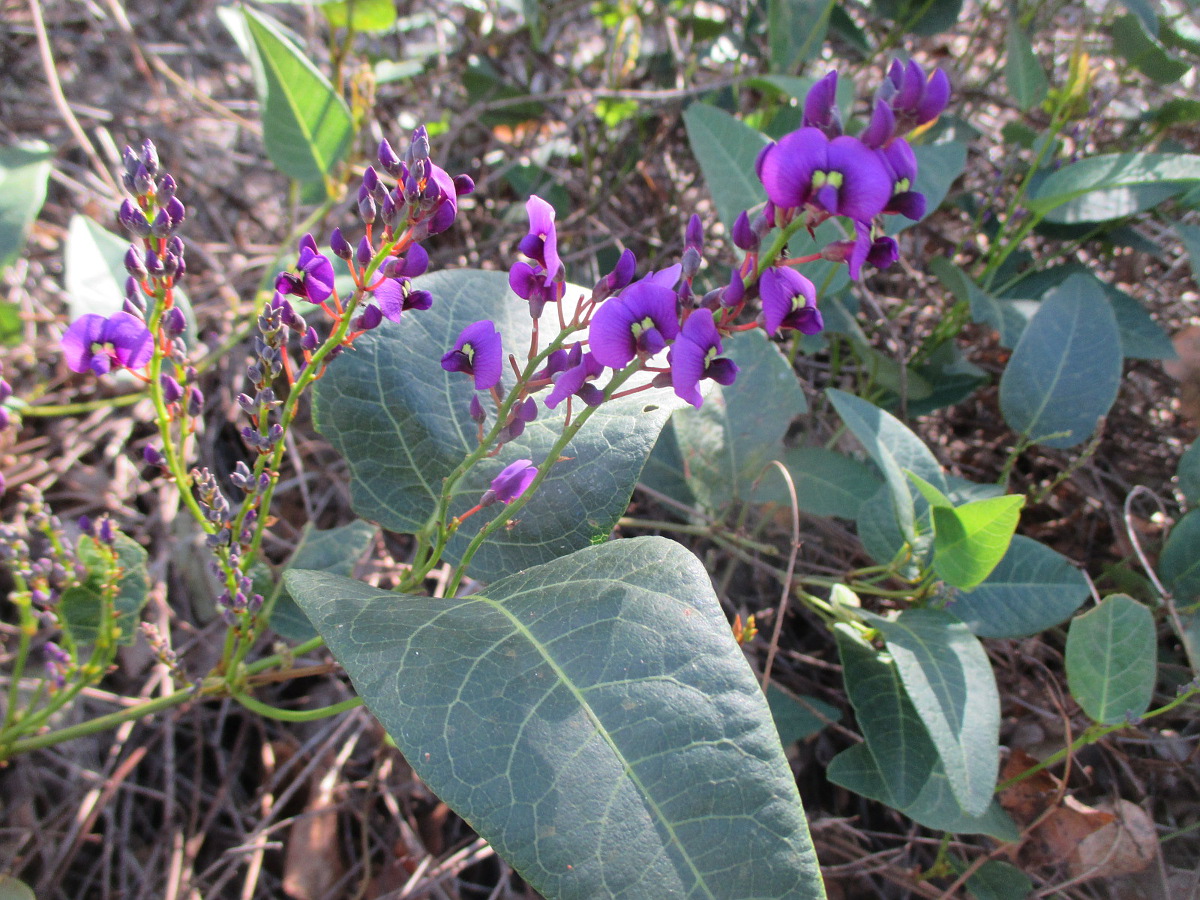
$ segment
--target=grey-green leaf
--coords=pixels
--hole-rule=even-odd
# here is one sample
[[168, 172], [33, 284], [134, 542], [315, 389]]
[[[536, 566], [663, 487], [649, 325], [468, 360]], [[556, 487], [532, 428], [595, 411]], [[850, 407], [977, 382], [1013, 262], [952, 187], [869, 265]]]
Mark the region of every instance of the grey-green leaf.
[[[853, 520], [858, 517], [862, 505], [872, 497], [882, 485], [882, 481], [872, 467], [854, 458], [820, 447], [802, 447], [785, 450], [783, 460], [792, 477], [800, 510], [811, 515], [832, 516]], [[782, 479], [772, 473], [765, 478], [753, 497], [757, 501], [790, 504], [790, 496]]]
[[1032, 635], [1067, 620], [1090, 594], [1087, 579], [1068, 559], [1045, 545], [1025, 536], [1015, 535], [1005, 554], [987, 579], [970, 591], [957, 592], [945, 608], [969, 626], [973, 633], [983, 638], [1012, 638]]
[[[314, 405], [318, 429], [346, 459], [351, 471], [352, 506], [358, 515], [394, 531], [415, 532], [424, 526], [440, 497], [442, 481], [477, 444], [477, 429], [468, 412], [473, 389], [470, 377], [442, 370], [440, 360], [465, 326], [482, 319], [492, 319], [505, 340], [505, 351], [524, 356], [532, 326], [527, 303], [511, 292], [505, 272], [454, 270], [424, 276], [413, 284], [434, 294], [432, 309], [406, 313], [401, 323], [388, 322], [356, 341], [354, 350], [336, 359], [316, 387]], [[486, 582], [606, 539], [625, 509], [643, 466], [669, 413], [682, 404], [670, 390], [650, 390], [603, 404], [564, 451], [563, 457], [511, 527], [502, 529], [485, 542], [471, 563], [471, 575]], [[455, 515], [473, 507], [503, 466], [522, 457], [541, 464], [561, 433], [566, 404], [554, 412], [542, 409], [520, 438], [506, 446], [500, 456], [480, 462], [458, 485], [449, 511]], [[457, 559], [472, 536], [495, 514], [490, 512], [467, 519], [449, 544], [447, 557]], [[512, 384], [512, 372], [505, 372], [505, 390]]]
[[21, 252], [25, 244], [30, 227], [40, 211], [45, 198], [53, 151], [48, 145], [40, 140], [0, 147], [0, 271], [7, 267]]
[[1200, 600], [1200, 509], [1193, 509], [1178, 520], [1170, 532], [1159, 559], [1159, 575], [1180, 605], [1190, 605]]
[[1170, 54], [1152, 33], [1148, 33], [1141, 18], [1130, 13], [1116, 17], [1112, 25], [1113, 48], [1115, 52], [1144, 74], [1161, 84], [1169, 84], [1178, 80], [1190, 70], [1191, 66]]
[[804, 740], [821, 731], [831, 722], [835, 723], [841, 720], [842, 715], [839, 709], [815, 697], [796, 695], [772, 682], [768, 686], [766, 696], [781, 742], [785, 747], [795, 742]]
[[1047, 94], [1048, 82], [1044, 71], [1033, 49], [1031, 41], [1019, 23], [1015, 3], [1009, 3], [1009, 19], [1006, 31], [1005, 79], [1010, 93], [1022, 110], [1028, 110], [1042, 101]]
[[680, 545], [649, 536], [592, 547], [495, 583], [485, 593], [452, 599], [395, 595], [337, 576], [292, 571], [285, 576], [290, 589], [350, 676], [356, 688], [421, 777], [545, 897], [566, 900], [598, 898], [819, 898], [825, 896], [796, 787], [762, 692], [732, 636], [703, 566]]
[[[306, 526], [299, 545], [287, 563], [286, 569], [314, 570], [347, 576], [352, 575], [357, 564], [373, 542], [379, 530], [375, 525], [361, 520], [356, 520], [345, 525], [321, 531]], [[296, 643], [307, 641], [316, 634], [307, 618], [297, 605], [282, 582], [271, 613], [270, 627], [280, 635]]]
[[1026, 900], [1033, 891], [1032, 881], [1024, 872], [1009, 863], [994, 860], [990, 860], [979, 867], [970, 877], [965, 886], [968, 892], [974, 900]]
[[[89, 574], [83, 585], [67, 589], [59, 605], [59, 612], [65, 627], [76, 641], [83, 644], [95, 644], [101, 623], [103, 575], [107, 568], [106, 558], [92, 537], [83, 534], [78, 541], [77, 552], [79, 560], [87, 569]], [[134, 540], [123, 534], [117, 534], [113, 545], [120, 571], [117, 581], [117, 592], [111, 607], [116, 615], [117, 643], [122, 646], [132, 645], [137, 640], [140, 615], [149, 598], [149, 576], [147, 570], [147, 552]]]
[[1106, 598], [1096, 607], [1073, 619], [1068, 633], [1065, 658], [1069, 687], [1072, 695], [1091, 718], [1100, 724], [1115, 724], [1144, 713], [1149, 707], [1155, 681], [1157, 657], [1154, 623], [1150, 610], [1127, 595], [1115, 594]]
[[932, 609], [906, 609], [894, 620], [867, 614], [884, 638], [907, 692], [929, 733], [959, 805], [970, 815], [982, 815], [992, 800], [999, 767], [999, 697], [991, 665], [981, 644], [965, 625], [947, 611]]
[[1179, 490], [1188, 505], [1194, 507], [1200, 504], [1200, 441], [1194, 441], [1181, 456], [1176, 472]]
[[821, 50], [834, 0], [768, 0], [768, 30], [772, 71], [782, 73], [792, 72], [798, 63], [806, 62]]
[[243, 12], [248, 30], [253, 40], [264, 79], [265, 95], [261, 96], [264, 145], [271, 160], [280, 172], [300, 182], [322, 182], [347, 155], [353, 134], [353, 125], [349, 107], [325, 77], [298, 47], [284, 37], [274, 22], [254, 9], [245, 8]]
[[1073, 447], [1087, 439], [1113, 404], [1120, 381], [1122, 357], [1116, 319], [1104, 293], [1091, 278], [1073, 275], [1043, 301], [1021, 337], [1000, 381], [1000, 405], [1007, 424], [1034, 442], [1057, 448]]
[[721, 221], [729, 232], [740, 213], [766, 201], [765, 191], [755, 175], [755, 162], [760, 151], [769, 141], [764, 135], [724, 111], [700, 102], [690, 104], [684, 112], [684, 121], [692, 151], [700, 165]]
[[1032, 211], [1045, 216], [1047, 222], [1066, 224], [1106, 221], [1131, 215], [1157, 205], [1170, 196], [1194, 186], [1200, 179], [1200, 155], [1143, 152], [1102, 155], [1080, 160], [1050, 174], [1033, 191], [1027, 203]]

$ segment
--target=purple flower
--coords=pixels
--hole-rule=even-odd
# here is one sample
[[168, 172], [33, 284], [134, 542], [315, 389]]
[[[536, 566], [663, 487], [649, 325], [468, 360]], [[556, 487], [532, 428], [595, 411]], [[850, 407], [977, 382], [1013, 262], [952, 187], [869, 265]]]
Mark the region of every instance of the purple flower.
[[383, 317], [396, 322], [400, 321], [403, 312], [410, 309], [425, 310], [431, 307], [433, 298], [430, 292], [423, 290], [413, 290], [410, 281], [406, 278], [385, 278], [373, 290]]
[[783, 267], [771, 267], [764, 271], [759, 279], [765, 331], [772, 336], [782, 327], [798, 330], [805, 334], [817, 334], [823, 329], [823, 319], [816, 305], [816, 292], [811, 281], [791, 268]]
[[605, 366], [615, 369], [622, 369], [637, 355], [652, 356], [666, 347], [679, 333], [676, 293], [671, 288], [644, 279], [629, 286], [621, 295], [601, 306], [591, 321], [590, 332], [590, 347], [595, 359]]
[[74, 322], [64, 335], [61, 341], [68, 367], [75, 372], [82, 373], [89, 370], [100, 376], [110, 371], [112, 367], [137, 369], [149, 362], [153, 352], [153, 338], [142, 320], [126, 312], [118, 312], [107, 318], [96, 314], [86, 314]]
[[598, 302], [625, 288], [632, 281], [636, 268], [636, 258], [630, 249], [624, 249], [612, 271], [602, 277], [593, 289], [592, 300]]
[[314, 303], [322, 303], [332, 295], [334, 290], [334, 271], [330, 260], [318, 252], [315, 241], [309, 233], [300, 240], [300, 252], [297, 267], [301, 273], [299, 277], [299, 290], [294, 291]]
[[555, 211], [552, 205], [534, 194], [527, 200], [526, 207], [530, 225], [528, 234], [520, 241], [518, 248], [524, 255], [536, 261], [544, 273], [547, 286], [558, 277], [562, 266], [557, 250], [557, 239], [555, 225]]
[[530, 459], [519, 459], [508, 465], [492, 480], [490, 488], [484, 493], [479, 505], [485, 508], [498, 500], [507, 504], [517, 499], [526, 491], [539, 472]]
[[867, 147], [876, 148], [885, 146], [893, 139], [896, 126], [895, 116], [890, 105], [882, 99], [877, 99], [870, 122], [858, 137]]
[[441, 365], [444, 370], [450, 372], [462, 372], [474, 376], [475, 390], [488, 390], [500, 382], [503, 366], [503, 353], [501, 337], [491, 320], [483, 320], [467, 326], [460, 335], [453, 349], [442, 356]]
[[925, 214], [926, 204], [924, 195], [912, 189], [917, 173], [917, 160], [908, 142], [903, 139], [896, 139], [876, 153], [892, 179], [893, 189], [891, 197], [884, 209], [884, 213], [899, 213], [914, 221], [919, 220]]
[[759, 156], [756, 168], [770, 200], [779, 209], [798, 208], [810, 203], [835, 215], [846, 216], [857, 221], [868, 222], [883, 210], [892, 194], [891, 180], [876, 154], [855, 137], [843, 136], [830, 140], [817, 128], [802, 128], [787, 135], [776, 144], [768, 145]]
[[710, 378], [723, 385], [732, 384], [739, 370], [738, 366], [731, 360], [721, 357], [722, 343], [711, 311], [706, 308], [696, 309], [684, 323], [679, 337], [671, 347], [668, 356], [672, 382], [675, 393], [698, 409], [703, 404], [698, 385], [703, 378]]
[[[437, 234], [449, 228], [457, 215], [457, 201], [460, 193], [458, 183], [444, 170], [432, 163], [428, 163], [430, 171], [425, 192], [430, 193], [429, 181], [435, 189], [431, 192], [437, 196], [435, 211], [428, 222], [428, 235]], [[462, 190], [461, 194], [469, 193], [469, 190]]]
[[509, 274], [509, 286], [515, 294], [529, 302], [531, 318], [539, 319], [546, 303], [558, 300], [557, 288], [553, 281], [544, 278], [545, 272], [541, 268], [519, 260], [511, 268]]
[[555, 380], [553, 388], [544, 401], [547, 408], [553, 409], [569, 396], [579, 396], [588, 406], [598, 406], [603, 400], [603, 392], [590, 382], [603, 373], [605, 366], [597, 360], [592, 352], [584, 352], [580, 344], [576, 343], [569, 353], [563, 368]]
[[927, 78], [920, 66], [911, 59], [906, 66], [898, 60], [893, 60], [884, 83], [881, 87], [880, 97], [889, 103], [896, 117], [901, 133], [936, 119], [948, 104], [950, 93], [949, 79], [940, 68], [933, 70]]

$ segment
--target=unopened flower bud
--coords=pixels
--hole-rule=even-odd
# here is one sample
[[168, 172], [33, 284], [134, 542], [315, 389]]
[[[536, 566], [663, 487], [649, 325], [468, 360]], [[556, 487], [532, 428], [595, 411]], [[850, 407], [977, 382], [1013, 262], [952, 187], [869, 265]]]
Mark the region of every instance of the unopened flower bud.
[[124, 257], [124, 265], [126, 270], [130, 276], [136, 279], [143, 279], [148, 275], [144, 257], [135, 244], [131, 245], [127, 250]]
[[166, 206], [175, 198], [177, 189], [177, 183], [173, 177], [169, 174], [164, 174], [159, 180], [158, 190], [156, 194], [156, 201], [161, 206]]
[[362, 186], [367, 191], [373, 194], [379, 183], [378, 175], [375, 169], [371, 166], [367, 166], [362, 178]]
[[756, 234], [750, 223], [748, 213], [744, 211], [737, 216], [732, 229], [732, 239], [736, 247], [746, 252], [757, 252], [760, 245], [760, 236]]
[[133, 189], [132, 193], [140, 197], [149, 194], [154, 188], [154, 179], [146, 167], [143, 162], [139, 167], [132, 179]]
[[391, 176], [396, 177], [398, 176], [402, 161], [398, 155], [387, 140], [383, 139], [379, 144], [378, 155], [378, 159], [381, 165]]
[[152, 249], [148, 249], [145, 254], [145, 264], [148, 274], [155, 277], [163, 275], [163, 268], [162, 263], [156, 252]]
[[698, 271], [700, 267], [702, 260], [700, 253], [694, 246], [688, 246], [683, 253], [681, 261], [681, 274], [684, 279], [692, 279]]
[[364, 308], [362, 312], [356, 319], [354, 324], [355, 330], [362, 331], [368, 331], [378, 327], [382, 320], [382, 311], [380, 307], [372, 304]]
[[360, 219], [366, 224], [370, 225], [374, 223], [378, 215], [378, 209], [375, 200], [369, 193], [360, 192], [357, 206]]
[[186, 318], [182, 310], [179, 306], [173, 306], [163, 314], [162, 323], [164, 329], [169, 337], [173, 338], [183, 333], [186, 329]]
[[422, 161], [429, 159], [430, 147], [428, 133], [425, 125], [420, 125], [414, 130], [410, 147], [410, 153], [412, 161]]
[[164, 455], [152, 445], [147, 445], [143, 448], [142, 455], [144, 460], [148, 465], [164, 469], [166, 462]]
[[144, 237], [150, 233], [150, 225], [141, 209], [127, 198], [122, 202], [118, 212], [118, 221], [131, 238], [139, 238]]
[[475, 188], [475, 184], [472, 178], [465, 173], [454, 176], [453, 181], [456, 196], [461, 197], [469, 194], [473, 192]]
[[478, 424], [482, 425], [486, 421], [487, 415], [481, 402], [478, 394], [473, 394], [469, 408], [469, 413], [472, 419]]
[[186, 217], [186, 208], [184, 204], [173, 196], [168, 203], [159, 212], [165, 212], [169, 218], [171, 231], [174, 231], [180, 227]]
[[374, 255], [374, 250], [369, 239], [364, 235], [357, 246], [355, 252], [355, 256], [356, 260], [360, 266], [365, 267], [369, 264]]
[[178, 272], [182, 261], [178, 256], [168, 251], [162, 256], [162, 263], [163, 275], [169, 277], [175, 276]]
[[102, 542], [110, 546], [115, 543], [116, 535], [111, 519], [104, 515], [100, 521], [97, 530], [97, 539]]
[[153, 142], [149, 139], [144, 139], [141, 147], [140, 162], [150, 176], [158, 174], [160, 165], [157, 150]]
[[183, 387], [174, 378], [165, 373], [160, 376], [160, 384], [162, 389], [163, 399], [167, 404], [173, 404], [178, 402], [182, 398], [184, 391]]
[[187, 414], [191, 417], [196, 417], [200, 415], [203, 409], [204, 401], [204, 397], [201, 391], [197, 387], [193, 386], [188, 391]]
[[301, 341], [301, 345], [304, 350], [311, 352], [316, 350], [320, 343], [319, 336], [315, 328], [309, 326]]

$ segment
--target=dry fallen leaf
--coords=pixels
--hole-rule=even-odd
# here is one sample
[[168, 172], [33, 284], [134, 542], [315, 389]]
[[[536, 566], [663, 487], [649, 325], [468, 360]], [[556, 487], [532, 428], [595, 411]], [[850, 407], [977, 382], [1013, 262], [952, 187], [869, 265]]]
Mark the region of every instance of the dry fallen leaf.
[[1145, 811], [1130, 801], [1119, 799], [1112, 803], [1106, 802], [1098, 804], [1098, 809], [1111, 810], [1114, 814], [1114, 820], [1083, 838], [1068, 859], [1070, 875], [1077, 878], [1110, 878], [1139, 872], [1147, 868], [1156, 857], [1158, 850], [1158, 837], [1153, 821]]
[[1200, 326], [1192, 326], [1181, 331], [1174, 337], [1173, 344], [1178, 355], [1177, 359], [1164, 361], [1163, 365], [1164, 371], [1181, 384], [1179, 394], [1181, 411], [1194, 422], [1200, 422]]

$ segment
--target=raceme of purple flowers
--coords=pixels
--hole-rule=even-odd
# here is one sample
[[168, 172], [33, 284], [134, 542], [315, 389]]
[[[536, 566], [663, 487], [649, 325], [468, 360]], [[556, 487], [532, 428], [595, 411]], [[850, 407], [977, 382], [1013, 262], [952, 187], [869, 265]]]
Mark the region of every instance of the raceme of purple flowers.
[[127, 312], [118, 312], [107, 318], [97, 314], [86, 314], [75, 321], [64, 335], [61, 342], [68, 368], [78, 373], [92, 372], [98, 375], [105, 375], [114, 368], [140, 369], [150, 361], [153, 351], [153, 339], [143, 320]]

